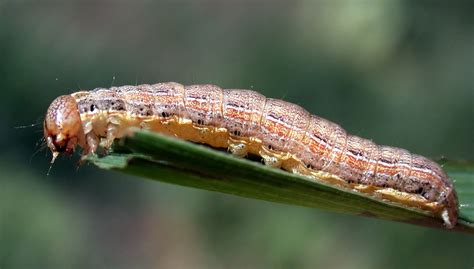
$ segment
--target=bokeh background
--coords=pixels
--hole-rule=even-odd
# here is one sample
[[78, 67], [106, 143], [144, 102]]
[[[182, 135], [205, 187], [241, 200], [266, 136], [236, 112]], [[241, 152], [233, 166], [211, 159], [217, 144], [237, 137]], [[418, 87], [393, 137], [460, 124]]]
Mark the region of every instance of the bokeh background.
[[[0, 242], [0, 268], [376, 268], [422, 267], [427, 268], [471, 268], [474, 264], [474, 237], [467, 235], [372, 219], [338, 214], [315, 209], [276, 204], [165, 184], [101, 170], [89, 165], [76, 167], [77, 157], [59, 159], [47, 177], [50, 155], [34, 144], [42, 137], [41, 121], [50, 102], [57, 96], [79, 90], [130, 84], [176, 81], [184, 84], [213, 83], [225, 88], [252, 88], [268, 96], [294, 102], [317, 114], [340, 124], [352, 133], [372, 139], [378, 143], [402, 147], [430, 157], [444, 156], [453, 159], [474, 159], [474, 5], [469, 1], [437, 1], [414, 4], [410, 1], [225, 1], [10, 1], [0, 0]], [[26, 129], [14, 127], [39, 123]]]

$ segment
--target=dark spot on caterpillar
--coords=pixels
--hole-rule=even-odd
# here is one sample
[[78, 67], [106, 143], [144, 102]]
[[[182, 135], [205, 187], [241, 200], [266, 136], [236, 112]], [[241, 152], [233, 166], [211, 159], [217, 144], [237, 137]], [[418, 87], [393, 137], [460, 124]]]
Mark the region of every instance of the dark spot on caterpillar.
[[328, 140], [315, 134], [313, 135], [319, 140], [326, 144], [327, 144], [328, 141], [326, 141]]
[[90, 106], [90, 112], [93, 112], [95, 110], [96, 106], [93, 104], [91, 105]]
[[151, 116], [153, 115], [153, 111], [150, 106], [143, 104], [141, 105], [139, 105], [136, 109], [138, 110], [138, 114], [145, 117]]
[[350, 152], [355, 156], [362, 156], [362, 153], [359, 151], [351, 149], [349, 149], [349, 153]]
[[236, 136], [241, 136], [241, 132], [239, 130], [235, 130], [231, 133]]
[[281, 120], [282, 116], [281, 115], [271, 114], [267, 114], [267, 117], [272, 118], [277, 121]]
[[388, 160], [383, 158], [380, 158], [379, 161], [385, 163], [389, 164], [393, 164], [394, 162], [392, 160]]
[[198, 119], [197, 122], [198, 125], [204, 125], [204, 120], [200, 119]]
[[425, 169], [425, 166], [422, 164], [415, 164], [417, 163], [411, 165], [415, 168], [421, 169]]
[[161, 115], [163, 118], [166, 118], [170, 116], [170, 114], [166, 112], [162, 112]]
[[272, 145], [270, 144], [268, 144], [267, 147], [269, 150], [273, 150], [274, 149]]

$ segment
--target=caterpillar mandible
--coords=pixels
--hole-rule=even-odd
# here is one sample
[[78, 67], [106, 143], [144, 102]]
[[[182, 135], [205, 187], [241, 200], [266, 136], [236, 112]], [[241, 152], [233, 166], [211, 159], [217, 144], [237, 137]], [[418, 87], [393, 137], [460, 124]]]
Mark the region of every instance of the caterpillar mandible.
[[377, 145], [372, 141], [349, 134], [338, 125], [320, 117], [311, 114], [299, 106], [282, 100], [267, 98], [253, 90], [222, 89], [214, 85], [196, 85], [186, 86], [173, 82], [150, 85], [126, 86], [81, 91], [56, 98], [48, 108], [44, 123], [44, 137], [53, 155], [52, 163], [60, 153], [72, 154], [77, 146], [83, 148], [83, 155], [94, 153], [100, 144], [107, 150], [115, 139], [125, 136], [129, 127], [139, 127], [218, 148], [228, 148], [231, 153], [240, 156], [251, 154], [261, 156], [265, 164], [353, 190], [381, 199], [386, 199], [407, 206], [427, 211], [442, 218], [447, 227], [452, 228], [457, 223], [458, 207], [457, 197], [451, 181], [444, 171], [433, 161], [399, 148]]

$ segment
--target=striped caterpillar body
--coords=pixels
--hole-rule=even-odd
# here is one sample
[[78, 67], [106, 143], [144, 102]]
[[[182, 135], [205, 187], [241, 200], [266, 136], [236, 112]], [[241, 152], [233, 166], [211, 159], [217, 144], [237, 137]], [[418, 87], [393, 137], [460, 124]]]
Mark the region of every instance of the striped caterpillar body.
[[197, 85], [185, 86], [172, 82], [147, 85], [100, 88], [90, 91], [82, 91], [56, 98], [48, 109], [44, 124], [44, 136], [53, 155], [53, 161], [61, 153], [71, 154], [77, 146], [82, 147], [84, 155], [94, 153], [100, 144], [106, 149], [110, 147], [115, 139], [125, 136], [129, 127], [140, 127], [218, 148], [228, 148], [231, 153], [240, 156], [251, 154], [261, 156], [265, 164], [310, 177], [328, 183], [367, 194], [373, 197], [386, 200], [428, 212], [443, 219], [447, 227], [453, 228], [457, 220], [457, 198], [451, 181], [441, 168], [432, 161], [403, 149], [377, 145], [371, 141], [349, 134], [337, 124], [311, 114], [297, 105], [280, 100], [268, 98], [254, 91], [222, 89], [213, 85]]

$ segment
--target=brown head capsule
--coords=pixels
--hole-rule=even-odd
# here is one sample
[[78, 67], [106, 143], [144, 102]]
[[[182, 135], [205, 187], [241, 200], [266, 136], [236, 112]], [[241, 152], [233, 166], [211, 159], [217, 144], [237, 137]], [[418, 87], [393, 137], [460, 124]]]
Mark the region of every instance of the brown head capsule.
[[44, 123], [44, 136], [48, 146], [53, 154], [53, 158], [51, 162], [52, 164], [60, 153], [72, 154], [77, 144], [85, 145], [85, 137], [76, 101], [71, 95], [64, 95], [55, 99], [49, 107], [47, 111]]

